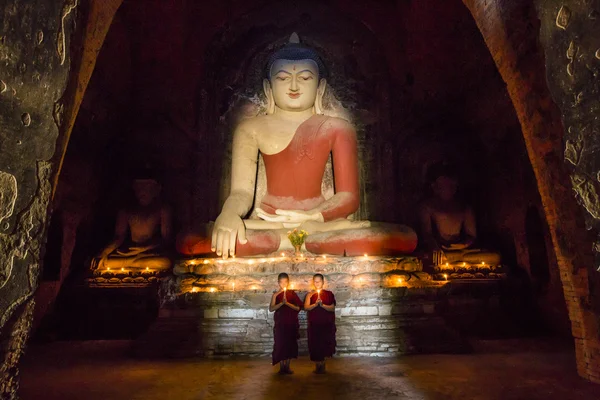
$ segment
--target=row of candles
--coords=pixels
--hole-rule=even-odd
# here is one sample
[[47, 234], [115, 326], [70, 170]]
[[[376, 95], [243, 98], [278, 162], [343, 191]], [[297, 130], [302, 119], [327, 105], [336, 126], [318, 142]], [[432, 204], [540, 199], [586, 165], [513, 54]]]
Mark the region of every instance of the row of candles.
[[[286, 259], [297, 258], [295, 257], [286, 257], [285, 253], [281, 252], [280, 257], [275, 257], [256, 259], [252, 258], [246, 259], [242, 262], [252, 265], [258, 262], [263, 263], [271, 262], [282, 261]], [[226, 259], [205, 259], [201, 262], [204, 264], [208, 264], [212, 261], [219, 264], [235, 262], [240, 262], [240, 260], [237, 260], [235, 256], [230, 257], [232, 258]], [[112, 269], [109, 267], [103, 271], [110, 273], [125, 273], [130, 271], [124, 268], [118, 269]], [[327, 255], [323, 255], [319, 256], [315, 256], [314, 259], [316, 261], [327, 261]], [[147, 267], [143, 270], [138, 272], [145, 273], [150, 273], [155, 272]], [[196, 265], [197, 261], [196, 260], [192, 260], [187, 263], [190, 265]], [[309, 259], [303, 253], [298, 257], [301, 259]], [[369, 260], [368, 254], [364, 254], [362, 259]]]
[[130, 270], [123, 267], [119, 269], [112, 269], [108, 267], [103, 271], [110, 273], [119, 273], [138, 272], [144, 274], [152, 273], [155, 271], [147, 267], [145, 269], [139, 270], [138, 269]]
[[[309, 259], [309, 257], [302, 254], [296, 258], [296, 256], [288, 257], [283, 251], [279, 257], [261, 258], [262, 259], [250, 258], [245, 258], [242, 262], [234, 256], [227, 259], [205, 259], [200, 263], [207, 264], [214, 262], [219, 264], [236, 262], [237, 263], [244, 262], [250, 265], [257, 263], [263, 263], [281, 261], [288, 259], [300, 258], [301, 259]], [[327, 255], [323, 255], [319, 256], [316, 256], [312, 258], [315, 261], [327, 261]], [[190, 265], [195, 265], [200, 262], [196, 260], [191, 260], [187, 263]], [[364, 254], [361, 258], [366, 261], [370, 259], [368, 254]]]
[[488, 265], [483, 261], [482, 260], [481, 264], [475, 263], [477, 264], [469, 264], [469, 265], [465, 262], [460, 263], [456, 263], [452, 264], [452, 265], [447, 262], [445, 263], [444, 267], [447, 268], [460, 266], [458, 267], [467, 267], [467, 266], [471, 267], [475, 266], [482, 267], [490, 266], [492, 265]]

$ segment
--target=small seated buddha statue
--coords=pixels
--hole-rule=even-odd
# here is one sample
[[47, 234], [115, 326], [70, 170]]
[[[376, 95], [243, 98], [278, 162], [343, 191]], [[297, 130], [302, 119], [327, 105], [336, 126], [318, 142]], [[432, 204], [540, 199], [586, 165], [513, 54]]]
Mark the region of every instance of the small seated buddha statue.
[[[266, 114], [244, 119], [235, 129], [233, 140], [231, 191], [214, 225], [206, 230], [204, 235], [196, 233], [183, 235], [178, 239], [177, 248], [180, 253], [188, 255], [209, 254], [213, 252], [222, 257], [260, 255], [293, 248], [287, 237], [287, 232], [293, 227], [309, 232], [303, 248], [313, 253], [353, 256], [366, 254], [373, 255], [404, 254], [413, 252], [417, 243], [416, 233], [410, 228], [402, 225], [354, 221], [349, 218], [359, 207], [359, 179], [357, 140], [354, 126], [345, 119], [324, 115], [323, 97], [327, 87], [327, 69], [316, 51], [301, 44], [297, 35], [293, 33], [289, 43], [272, 54], [266, 66], [263, 87], [267, 102]], [[256, 219], [245, 219], [254, 204], [258, 159], [259, 155], [263, 158], [266, 175], [266, 193], [255, 209]], [[322, 190], [322, 181], [330, 155], [332, 159], [334, 182], [334, 194], [326, 199]]]
[[423, 202], [420, 208], [420, 214], [422, 239], [428, 251], [433, 253], [434, 264], [438, 265], [445, 264], [455, 264], [479, 265], [483, 263], [493, 266], [500, 264], [501, 258], [498, 253], [483, 250], [475, 247], [477, 237], [476, 218], [472, 208], [457, 199], [458, 182], [456, 170], [453, 166], [439, 164], [431, 168], [428, 179], [430, 183], [433, 196]]
[[115, 228], [114, 238], [100, 253], [92, 263], [92, 268], [117, 270], [126, 269], [159, 271], [170, 269], [172, 262], [165, 252], [171, 237], [172, 224], [170, 208], [161, 201], [161, 186], [150, 171], [145, 170], [132, 181], [132, 188], [137, 202], [134, 206], [121, 209], [118, 213]]

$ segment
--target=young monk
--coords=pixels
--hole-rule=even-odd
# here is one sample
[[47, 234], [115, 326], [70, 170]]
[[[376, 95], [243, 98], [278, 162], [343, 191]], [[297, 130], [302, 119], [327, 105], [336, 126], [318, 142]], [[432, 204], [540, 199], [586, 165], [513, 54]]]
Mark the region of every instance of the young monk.
[[335, 352], [336, 344], [335, 309], [336, 302], [334, 294], [330, 291], [323, 289], [324, 282], [324, 278], [322, 274], [315, 274], [313, 277], [313, 283], [315, 291], [311, 292], [306, 295], [304, 307], [308, 314], [308, 343], [311, 362], [312, 361], [316, 363], [315, 373], [320, 374], [325, 373], [325, 357], [332, 357]]
[[280, 374], [292, 374], [290, 367], [291, 358], [298, 358], [298, 347], [299, 327], [298, 314], [302, 306], [301, 300], [293, 290], [287, 290], [289, 283], [289, 277], [287, 273], [280, 273], [278, 277], [279, 291], [273, 294], [268, 311], [275, 312], [274, 319], [274, 346], [272, 358], [273, 365], [280, 363]]

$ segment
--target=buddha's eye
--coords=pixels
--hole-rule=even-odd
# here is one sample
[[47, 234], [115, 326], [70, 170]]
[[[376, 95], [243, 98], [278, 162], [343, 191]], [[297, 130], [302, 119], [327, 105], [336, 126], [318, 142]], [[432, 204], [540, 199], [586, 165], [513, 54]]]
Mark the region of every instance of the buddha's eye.
[[285, 81], [289, 79], [289, 77], [287, 76], [276, 76], [275, 79], [279, 81]]
[[309, 75], [307, 76], [300, 76], [299, 79], [304, 81], [308, 81], [313, 79], [313, 77]]

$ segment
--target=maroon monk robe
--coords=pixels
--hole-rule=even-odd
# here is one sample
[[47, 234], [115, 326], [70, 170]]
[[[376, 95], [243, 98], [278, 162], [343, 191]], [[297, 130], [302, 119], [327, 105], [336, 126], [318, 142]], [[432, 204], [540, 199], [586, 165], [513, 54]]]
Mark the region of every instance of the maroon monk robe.
[[[285, 360], [298, 357], [298, 349], [299, 327], [298, 312], [286, 305], [284, 305], [275, 311], [274, 316], [274, 345], [272, 357], [272, 361], [273, 365]], [[276, 304], [281, 303], [285, 292], [287, 303], [289, 303], [302, 308], [303, 304], [297, 294], [292, 290], [288, 290], [276, 296]]]
[[[328, 311], [321, 307], [316, 307], [308, 312], [308, 344], [311, 361], [316, 362], [323, 361], [327, 357], [331, 357], [335, 354], [336, 340], [335, 312]], [[336, 303], [334, 294], [330, 291], [326, 290], [321, 290], [320, 297], [324, 305], [335, 305]], [[310, 299], [310, 305], [316, 304], [318, 298], [318, 294], [314, 293]]]

